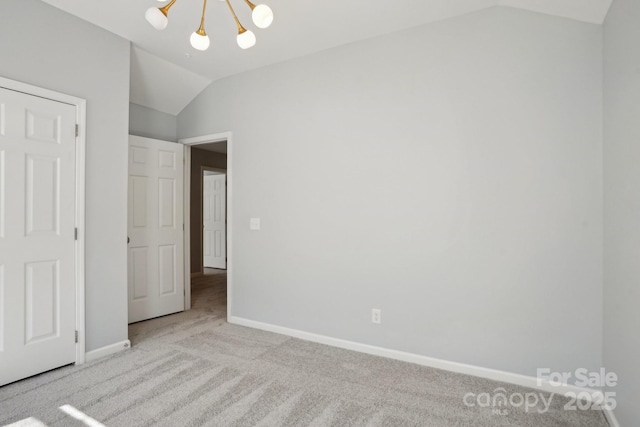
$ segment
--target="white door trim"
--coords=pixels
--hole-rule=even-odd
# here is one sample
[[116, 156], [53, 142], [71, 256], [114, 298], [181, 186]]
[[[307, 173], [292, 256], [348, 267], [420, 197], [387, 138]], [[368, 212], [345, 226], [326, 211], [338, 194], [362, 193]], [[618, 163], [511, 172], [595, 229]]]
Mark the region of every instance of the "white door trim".
[[[184, 190], [185, 197], [191, 197], [190, 188], [191, 160], [191, 146], [217, 142], [227, 142], [227, 168], [226, 172], [227, 176], [227, 319], [232, 318], [233, 284], [233, 240], [232, 236], [233, 226], [233, 216], [232, 211], [233, 207], [232, 198], [233, 193], [232, 154], [233, 147], [232, 138], [232, 131], [220, 133], [211, 134], [195, 137], [180, 139], [178, 142], [185, 145]], [[191, 283], [190, 266], [190, 230], [191, 226], [190, 221], [190, 203], [185, 202], [184, 206], [185, 230], [184, 238], [185, 274], [185, 310], [191, 309], [191, 287], [186, 285]]]
[[0, 87], [19, 92], [75, 106], [76, 110], [76, 122], [78, 126], [78, 134], [76, 138], [76, 163], [75, 214], [78, 236], [75, 245], [75, 268], [76, 313], [75, 317], [78, 340], [76, 347], [76, 364], [81, 364], [85, 362], [85, 241], [85, 155], [86, 133], [86, 100], [73, 96], [42, 88], [25, 83], [0, 77]]

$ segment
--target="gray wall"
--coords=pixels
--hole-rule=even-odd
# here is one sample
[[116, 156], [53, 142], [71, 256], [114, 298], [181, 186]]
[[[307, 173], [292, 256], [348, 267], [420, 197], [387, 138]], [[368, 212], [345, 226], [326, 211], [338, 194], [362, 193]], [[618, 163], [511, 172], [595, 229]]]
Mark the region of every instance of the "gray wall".
[[127, 339], [127, 264], [126, 241], [127, 219], [127, 147], [130, 44], [125, 40], [36, 0], [0, 1], [0, 76], [87, 99], [86, 190], [86, 335], [87, 351]]
[[[538, 367], [567, 372], [582, 367], [592, 370], [602, 366], [602, 27], [506, 8], [496, 8], [341, 47], [214, 82], [177, 117], [179, 138], [233, 131], [234, 293], [232, 312], [235, 316], [358, 342], [534, 376]], [[371, 325], [370, 309], [382, 308], [382, 325]], [[249, 217], [262, 217], [262, 231], [249, 231]]]
[[616, 416], [623, 426], [637, 425], [640, 418], [640, 371], [637, 366], [640, 359], [640, 145], [640, 50], [637, 45], [640, 40], [640, 3], [636, 0], [614, 0], [604, 27], [604, 91], [605, 95], [604, 126], [605, 203], [604, 316], [604, 364], [609, 370], [617, 373], [620, 379], [618, 386], [611, 389], [617, 396]]
[[203, 256], [202, 245], [202, 226], [203, 222], [202, 217], [202, 179], [201, 175], [203, 166], [226, 170], [227, 164], [227, 158], [225, 154], [208, 151], [201, 149], [191, 148], [191, 171], [190, 184], [191, 188], [190, 203], [190, 222], [191, 226], [190, 231], [190, 269], [191, 273], [198, 273], [202, 272], [202, 261]]
[[168, 141], [177, 142], [177, 117], [170, 114], [165, 113], [143, 106], [133, 103], [129, 103], [129, 133], [138, 136]]

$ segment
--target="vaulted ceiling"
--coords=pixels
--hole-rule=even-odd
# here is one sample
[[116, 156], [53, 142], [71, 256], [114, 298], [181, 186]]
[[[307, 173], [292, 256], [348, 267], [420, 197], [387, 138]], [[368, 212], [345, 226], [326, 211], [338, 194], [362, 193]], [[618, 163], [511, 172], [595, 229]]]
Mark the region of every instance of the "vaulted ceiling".
[[595, 24], [603, 23], [612, 0], [390, 0], [384, 1], [346, 0], [253, 0], [256, 4], [264, 2], [272, 8], [275, 18], [271, 27], [265, 30], [254, 28], [250, 16], [250, 10], [243, 0], [230, 0], [241, 22], [256, 34], [257, 44], [252, 49], [240, 50], [235, 40], [237, 30], [226, 3], [219, 0], [208, 0], [205, 28], [211, 40], [211, 47], [205, 52], [195, 51], [189, 44], [189, 37], [199, 26], [203, 0], [178, 0], [170, 10], [168, 27], [163, 31], [156, 31], [144, 19], [146, 9], [167, 4], [152, 0], [42, 0], [47, 3], [79, 17], [131, 41], [133, 45], [131, 73], [132, 84], [131, 101], [157, 110], [176, 115], [202, 90], [211, 82], [223, 77], [353, 42], [490, 7], [501, 6], [514, 7]]

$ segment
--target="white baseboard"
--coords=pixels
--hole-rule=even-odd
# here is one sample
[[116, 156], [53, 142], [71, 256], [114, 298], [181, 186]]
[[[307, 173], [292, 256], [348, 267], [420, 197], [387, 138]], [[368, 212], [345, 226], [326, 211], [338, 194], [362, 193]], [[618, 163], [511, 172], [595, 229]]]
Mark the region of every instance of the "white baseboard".
[[87, 352], [85, 356], [85, 361], [88, 362], [128, 349], [132, 346], [129, 340], [125, 340], [120, 342], [119, 342], [103, 347]]
[[517, 385], [552, 393], [562, 394], [570, 392], [576, 394], [585, 392], [590, 396], [592, 401], [598, 401], [602, 394], [600, 390], [590, 389], [569, 385], [560, 385], [552, 384], [548, 381], [529, 376], [454, 362], [396, 350], [354, 342], [265, 323], [234, 316], [228, 317], [228, 322], [234, 324], [272, 332], [304, 340], [373, 355], [402, 361], [444, 370]]
[[610, 426], [611, 427], [621, 427], [620, 423], [618, 421], [614, 413], [611, 409], [605, 408], [603, 411], [606, 418]]

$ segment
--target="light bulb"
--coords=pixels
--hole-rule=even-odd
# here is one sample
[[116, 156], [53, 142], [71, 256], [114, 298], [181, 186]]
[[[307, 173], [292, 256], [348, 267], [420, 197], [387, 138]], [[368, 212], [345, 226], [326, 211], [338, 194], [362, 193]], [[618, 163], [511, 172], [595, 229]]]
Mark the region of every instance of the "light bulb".
[[145, 16], [146, 20], [157, 30], [162, 30], [166, 28], [168, 24], [168, 18], [162, 12], [159, 8], [152, 7], [146, 10]]
[[208, 36], [204, 32], [200, 35], [197, 31], [191, 34], [190, 40], [192, 47], [198, 50], [203, 51], [207, 50], [210, 44], [210, 40]]
[[239, 46], [243, 49], [247, 49], [255, 45], [256, 41], [256, 38], [253, 32], [249, 30], [247, 30], [237, 35], [237, 42]]
[[252, 15], [252, 19], [255, 25], [259, 28], [265, 29], [269, 27], [273, 21], [274, 16], [272, 11], [270, 7], [264, 4], [260, 4], [253, 8]]

